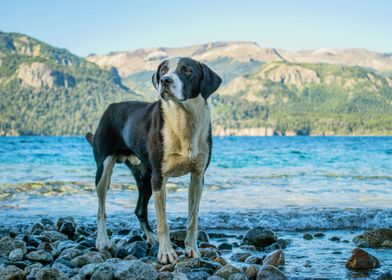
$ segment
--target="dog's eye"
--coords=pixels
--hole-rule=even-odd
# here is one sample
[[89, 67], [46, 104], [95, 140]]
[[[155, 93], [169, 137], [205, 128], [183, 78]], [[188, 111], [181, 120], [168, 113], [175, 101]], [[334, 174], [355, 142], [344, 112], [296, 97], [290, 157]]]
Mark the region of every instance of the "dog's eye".
[[160, 71], [161, 71], [162, 74], [166, 74], [168, 72], [169, 68], [166, 66], [162, 66]]

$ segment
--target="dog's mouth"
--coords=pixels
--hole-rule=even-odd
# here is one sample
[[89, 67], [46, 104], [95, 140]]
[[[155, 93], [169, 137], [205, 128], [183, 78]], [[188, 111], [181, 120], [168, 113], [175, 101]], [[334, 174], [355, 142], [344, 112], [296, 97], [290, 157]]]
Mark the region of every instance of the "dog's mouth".
[[160, 96], [161, 96], [163, 100], [171, 100], [179, 102], [183, 102], [185, 100], [178, 99], [173, 92], [168, 89], [162, 89], [161, 93], [160, 91]]

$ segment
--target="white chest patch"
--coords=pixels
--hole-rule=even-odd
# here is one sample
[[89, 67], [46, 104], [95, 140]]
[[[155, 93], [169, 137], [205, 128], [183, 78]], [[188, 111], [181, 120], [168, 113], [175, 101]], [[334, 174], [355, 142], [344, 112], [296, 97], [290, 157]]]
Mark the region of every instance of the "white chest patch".
[[163, 136], [163, 153], [162, 174], [167, 177], [171, 177], [181, 176], [191, 172], [203, 172], [207, 163], [209, 154], [209, 145], [207, 141], [208, 133], [210, 122], [210, 112], [207, 104], [203, 97], [199, 96], [195, 98], [189, 99], [182, 103], [183, 107], [179, 106], [173, 100], [163, 101], [162, 104], [164, 122], [162, 130]]

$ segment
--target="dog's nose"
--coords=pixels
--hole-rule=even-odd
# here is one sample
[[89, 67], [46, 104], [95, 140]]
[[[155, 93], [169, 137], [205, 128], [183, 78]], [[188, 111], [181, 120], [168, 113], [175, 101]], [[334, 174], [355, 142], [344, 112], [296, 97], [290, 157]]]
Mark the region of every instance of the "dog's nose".
[[167, 86], [173, 83], [173, 79], [170, 77], [164, 77], [161, 79], [161, 83], [165, 86]]

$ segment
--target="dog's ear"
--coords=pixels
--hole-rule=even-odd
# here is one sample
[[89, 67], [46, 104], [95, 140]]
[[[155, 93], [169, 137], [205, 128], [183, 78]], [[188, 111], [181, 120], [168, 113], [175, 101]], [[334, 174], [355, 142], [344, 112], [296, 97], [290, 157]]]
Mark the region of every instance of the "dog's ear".
[[155, 89], [158, 89], [160, 77], [159, 72], [160, 74], [160, 69], [163, 63], [167, 61], [165, 60], [161, 62], [158, 67], [156, 71], [153, 75], [152, 78], [152, 82]]
[[222, 81], [221, 77], [211, 70], [208, 66], [203, 63], [201, 63], [201, 64], [203, 71], [203, 79], [201, 83], [201, 86], [200, 91], [202, 96], [206, 99], [213, 93], [217, 90], [222, 82]]

